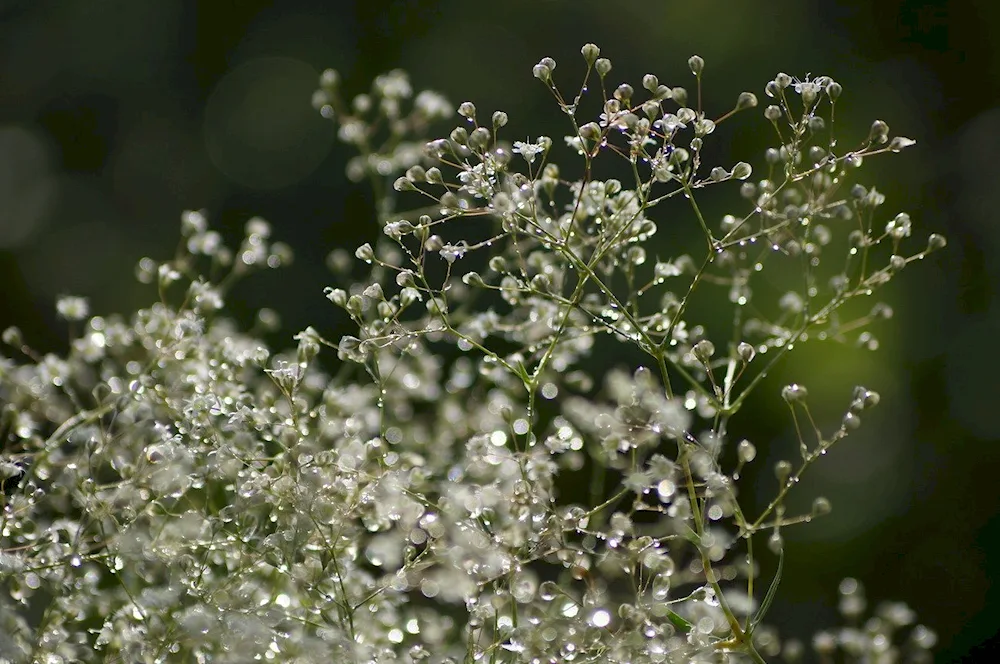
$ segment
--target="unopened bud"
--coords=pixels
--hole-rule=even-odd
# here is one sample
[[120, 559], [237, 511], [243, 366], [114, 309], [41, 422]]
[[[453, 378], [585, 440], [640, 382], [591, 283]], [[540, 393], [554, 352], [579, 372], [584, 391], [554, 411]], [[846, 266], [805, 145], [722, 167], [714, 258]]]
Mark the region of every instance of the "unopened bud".
[[814, 499], [812, 507], [812, 512], [813, 516], [822, 516], [830, 513], [832, 509], [832, 506], [830, 502], [827, 498], [821, 496]]
[[357, 258], [371, 264], [374, 259], [374, 253], [370, 243], [365, 243], [356, 250], [355, 255]]
[[474, 104], [470, 101], [466, 101], [461, 103], [458, 109], [458, 114], [470, 120], [474, 120], [476, 116], [476, 108]]
[[704, 339], [695, 344], [692, 350], [693, 354], [700, 360], [704, 362], [705, 361], [713, 356], [715, 352], [715, 348], [711, 341]]
[[689, 58], [688, 63], [690, 69], [694, 75], [699, 76], [702, 74], [704, 67], [704, 59], [699, 56], [695, 55]]
[[581, 53], [589, 66], [593, 66], [600, 54], [600, 48], [596, 45], [592, 43], [587, 43], [581, 48]]
[[808, 392], [805, 386], [793, 383], [782, 388], [781, 393], [782, 397], [786, 402], [791, 403], [804, 400], [808, 396]]
[[749, 108], [757, 107], [758, 101], [756, 95], [750, 92], [742, 92], [737, 99], [736, 110], [743, 110]]
[[888, 139], [889, 126], [883, 121], [877, 120], [873, 122], [870, 131], [869, 140], [879, 144], [884, 144]]

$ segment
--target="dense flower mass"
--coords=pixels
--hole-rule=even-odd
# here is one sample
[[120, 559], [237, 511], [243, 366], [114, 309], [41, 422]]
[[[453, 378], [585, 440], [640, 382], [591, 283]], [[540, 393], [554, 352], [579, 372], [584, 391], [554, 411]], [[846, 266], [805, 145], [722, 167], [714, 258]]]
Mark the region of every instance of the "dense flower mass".
[[[567, 118], [568, 136], [508, 141], [500, 135], [511, 118], [497, 110], [483, 120], [471, 101], [458, 106], [459, 124], [444, 138], [425, 141], [431, 124], [452, 117], [453, 107], [437, 93], [415, 91], [401, 70], [377, 77], [371, 92], [344, 101], [337, 72], [325, 71], [312, 103], [360, 153], [346, 166], [349, 177], [373, 183], [382, 237], [355, 250], [368, 276], [327, 287], [326, 295], [358, 328], [337, 341], [310, 327], [295, 336], [296, 347], [276, 354], [224, 317], [226, 294], [236, 277], [289, 263], [291, 254], [261, 218], [250, 219], [240, 247], [227, 248], [202, 211], [183, 213], [183, 252], [169, 262], [141, 259], [136, 276], [159, 289], [159, 302], [131, 316], [92, 316], [84, 298], [64, 297], [56, 307], [76, 333], [66, 357], [37, 354], [14, 327], [4, 332], [1, 364], [0, 661], [249, 662], [737, 662], [800, 659], [806, 650], [859, 662], [929, 661], [935, 637], [903, 603], [881, 604], [869, 616], [862, 586], [849, 578], [839, 588], [846, 627], [788, 639], [764, 620], [781, 582], [783, 529], [829, 512], [830, 501], [817, 496], [810, 514], [786, 514], [785, 499], [805, 470], [856, 429], [879, 395], [857, 386], [837, 428], [823, 433], [813, 423], [806, 386], [792, 383], [780, 392], [799, 433], [800, 457], [777, 463], [778, 490], [764, 511], [750, 515], [739, 502], [740, 472], [757, 457], [756, 446], [728, 426], [763, 377], [795, 345], [817, 340], [878, 347], [869, 325], [892, 314], [884, 303], [857, 315], [851, 305], [884, 285], [903, 268], [945, 244], [938, 234], [917, 250], [907, 249], [913, 223], [904, 212], [885, 222], [880, 192], [850, 181], [863, 159], [912, 145], [877, 120], [865, 140], [845, 151], [833, 136], [832, 110], [843, 90], [827, 76], [797, 80], [781, 73], [766, 85], [764, 117], [776, 135], [757, 180], [748, 162], [711, 167], [703, 163], [704, 146], [720, 126], [759, 103], [746, 91], [727, 112], [712, 115], [685, 91], [646, 74], [640, 90], [611, 81], [612, 64], [588, 43], [585, 84], [569, 95], [556, 85], [556, 61], [546, 57], [532, 69]], [[738, 188], [744, 207], [712, 222], [697, 201], [712, 186]], [[594, 353], [610, 344], [631, 347], [646, 359], [634, 367], [594, 373]], [[689, 224], [697, 242], [665, 259], [658, 229]], [[702, 297], [720, 299], [732, 312], [721, 327], [697, 316]], [[774, 303], [753, 294], [763, 271], [788, 288]], [[761, 579], [758, 540], [779, 558], [775, 577]], [[354, 260], [340, 248], [329, 263], [344, 275]], [[700, 90], [706, 63], [696, 55], [687, 62]], [[564, 169], [553, 160], [561, 148], [570, 159]], [[264, 311], [262, 325], [276, 326], [275, 313]]]

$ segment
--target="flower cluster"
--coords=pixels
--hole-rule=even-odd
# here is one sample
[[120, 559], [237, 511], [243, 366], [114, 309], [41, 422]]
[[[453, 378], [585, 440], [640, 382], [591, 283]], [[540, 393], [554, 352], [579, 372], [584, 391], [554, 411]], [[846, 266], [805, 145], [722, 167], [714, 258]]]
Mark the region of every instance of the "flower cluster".
[[[702, 58], [688, 60], [697, 93], [644, 76], [639, 90], [611, 79], [612, 63], [588, 43], [584, 84], [568, 96], [556, 83], [556, 62], [546, 57], [532, 69], [567, 119], [569, 135], [509, 141], [501, 137], [511, 118], [501, 110], [483, 116], [471, 101], [458, 105], [459, 124], [441, 139], [421, 141], [434, 123], [452, 116], [453, 108], [435, 92], [416, 93], [401, 70], [377, 78], [371, 92], [345, 102], [337, 73], [325, 71], [312, 103], [360, 153], [347, 167], [349, 177], [373, 184], [382, 234], [353, 255], [368, 268], [364, 280], [328, 286], [325, 296], [355, 322], [357, 332], [332, 341], [311, 327], [296, 335], [297, 347], [277, 355], [221, 315], [230, 284], [252, 269], [285, 265], [292, 257], [262, 219], [251, 219], [239, 249], [229, 250], [200, 211], [182, 215], [182, 251], [170, 262], [139, 261], [138, 278], [159, 287], [159, 302], [129, 318], [91, 316], [84, 298], [64, 298], [57, 307], [77, 333], [68, 356], [39, 355], [11, 328], [2, 338], [12, 352], [1, 360], [0, 660], [168, 662], [758, 662], [801, 658], [807, 646], [764, 622], [781, 580], [784, 529], [826, 514], [832, 505], [818, 496], [807, 514], [788, 514], [785, 499], [809, 467], [860, 426], [879, 394], [857, 386], [838, 428], [824, 433], [811, 417], [807, 387], [793, 383], [780, 391], [799, 437], [801, 457], [776, 464], [777, 491], [766, 509], [751, 515], [739, 501], [741, 471], [757, 459], [756, 445], [730, 431], [730, 422], [765, 376], [797, 344], [849, 342], [874, 350], [873, 323], [892, 315], [888, 305], [854, 308], [908, 265], [946, 244], [938, 234], [911, 250], [912, 221], [904, 212], [884, 221], [881, 193], [850, 181], [865, 159], [912, 145], [879, 120], [853, 149], [842, 149], [833, 134], [833, 110], [843, 90], [832, 78], [778, 75], [766, 85], [764, 117], [776, 136], [756, 180], [748, 162], [708, 167], [705, 147], [718, 127], [758, 105], [757, 95], [744, 91], [727, 111], [713, 115], [701, 107]], [[848, 578], [840, 588], [846, 627], [817, 634], [810, 645], [818, 655], [861, 661], [929, 661], [935, 637], [904, 604], [881, 604], [867, 621], [861, 584]], [[704, 188], [738, 188], [744, 207], [713, 221], [701, 211]], [[646, 358], [632, 367], [593, 374], [594, 355], [621, 345]], [[695, 246], [663, 241], [658, 229], [689, 219]], [[764, 582], [756, 542], [763, 539], [778, 562], [776, 575]], [[773, 303], [753, 293], [765, 274], [787, 289]], [[723, 325], [704, 315], [703, 302], [721, 301], [731, 313]], [[329, 262], [342, 271], [351, 258], [338, 249]], [[276, 326], [275, 313], [263, 311], [261, 323]]]

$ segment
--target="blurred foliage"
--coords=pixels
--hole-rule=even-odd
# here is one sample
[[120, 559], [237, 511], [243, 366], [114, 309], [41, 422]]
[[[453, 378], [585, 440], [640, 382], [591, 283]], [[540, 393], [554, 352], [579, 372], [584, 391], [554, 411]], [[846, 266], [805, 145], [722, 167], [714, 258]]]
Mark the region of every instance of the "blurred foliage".
[[[882, 348], [874, 354], [856, 348], [806, 348], [772, 378], [772, 388], [799, 378], [797, 366], [825, 367], [826, 384], [809, 383], [812, 395], [828, 399], [831, 418], [846, 404], [854, 383], [880, 390], [884, 404], [862, 436], [834, 452], [803, 493], [803, 505], [818, 493], [830, 497], [835, 509], [823, 524], [790, 531], [785, 577], [774, 620], [805, 631], [829, 620], [838, 580], [852, 574], [866, 583], [870, 597], [904, 598], [941, 635], [941, 661], [956, 661], [993, 636], [1000, 607], [1000, 523], [997, 519], [1000, 421], [990, 414], [998, 392], [993, 371], [1000, 314], [995, 289], [1000, 280], [1000, 190], [995, 156], [1000, 149], [1000, 51], [990, 44], [990, 28], [1000, 24], [1000, 5], [969, 0], [850, 2], [779, 0], [767, 3], [515, 0], [493, 3], [450, 0], [237, 2], [70, 0], [59, 2], [0, 0], [0, 328], [17, 323], [36, 347], [58, 350], [66, 341], [52, 306], [57, 293], [89, 296], [95, 313], [132, 310], [155, 296], [131, 277], [140, 256], [166, 257], [176, 242], [180, 210], [206, 208], [216, 225], [236, 237], [248, 217], [257, 213], [276, 225], [275, 237], [295, 246], [298, 261], [278, 279], [260, 275], [239, 289], [234, 306], [248, 324], [261, 306], [277, 308], [286, 324], [274, 342], [287, 347], [293, 333], [312, 323], [328, 337], [348, 330], [321, 293], [334, 280], [323, 264], [330, 249], [355, 247], [377, 235], [369, 194], [342, 174], [348, 151], [333, 140], [332, 129], [308, 105], [319, 71], [334, 66], [345, 76], [344, 89], [361, 92], [376, 74], [405, 67], [417, 87], [440, 90], [455, 103], [471, 98], [482, 110], [504, 109], [511, 118], [508, 137], [530, 130], [562, 136], [564, 120], [530, 69], [544, 55], [557, 59], [561, 81], [582, 73], [579, 45], [594, 40], [614, 62], [614, 77], [636, 84], [650, 70], [668, 85], [690, 85], [685, 59], [694, 52], [706, 58], [705, 106], [726, 110], [744, 89], [758, 93], [777, 71], [831, 75], [846, 88], [837, 123], [862, 139], [875, 116], [919, 144], [904, 155], [872, 163], [865, 176], [887, 195], [887, 213], [909, 211], [922, 231], [948, 235], [950, 248], [896, 283], [887, 297], [897, 314], [881, 328]], [[771, 463], [791, 448], [790, 419], [776, 398], [745, 409], [763, 457]], [[724, 164], [742, 158], [757, 164], [769, 140], [759, 119], [737, 118]]]

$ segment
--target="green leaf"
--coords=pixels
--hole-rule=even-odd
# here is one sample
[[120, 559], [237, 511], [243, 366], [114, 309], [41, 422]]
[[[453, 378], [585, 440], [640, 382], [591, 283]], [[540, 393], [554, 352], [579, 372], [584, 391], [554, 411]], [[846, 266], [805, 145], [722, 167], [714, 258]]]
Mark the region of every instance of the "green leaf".
[[775, 575], [760, 607], [753, 618], [747, 631], [747, 636], [751, 635], [756, 628], [764, 618], [772, 603], [777, 592], [781, 577], [783, 568], [783, 559], [784, 553], [783, 548], [779, 550], [778, 564]]
[[691, 623], [675, 612], [668, 609], [667, 616], [668, 620], [680, 631], [685, 634], [690, 632], [693, 627], [692, 623]]

